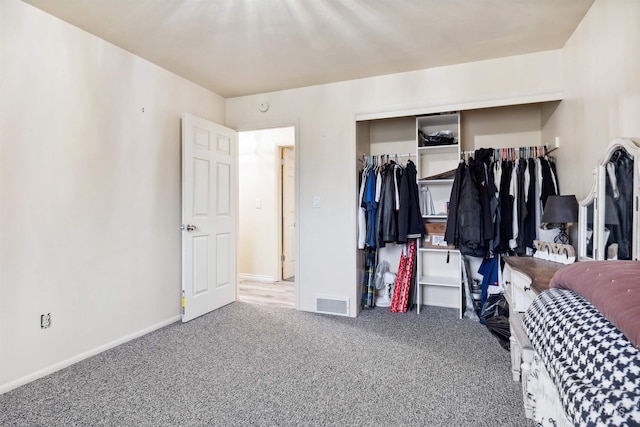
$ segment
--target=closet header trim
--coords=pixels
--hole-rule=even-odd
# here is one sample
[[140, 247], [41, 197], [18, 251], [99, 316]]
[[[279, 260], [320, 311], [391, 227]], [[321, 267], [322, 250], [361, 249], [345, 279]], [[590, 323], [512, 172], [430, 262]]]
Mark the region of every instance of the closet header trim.
[[375, 112], [359, 113], [355, 114], [355, 122], [380, 119], [395, 118], [410, 116], [418, 116], [453, 111], [461, 111], [497, 107], [502, 107], [518, 105], [557, 101], [563, 100], [563, 92], [553, 92], [541, 94], [520, 96], [520, 97], [494, 99], [462, 103], [454, 104], [447, 104], [428, 107], [424, 106], [416, 107], [397, 105], [392, 107], [403, 108], [396, 110], [379, 110]]

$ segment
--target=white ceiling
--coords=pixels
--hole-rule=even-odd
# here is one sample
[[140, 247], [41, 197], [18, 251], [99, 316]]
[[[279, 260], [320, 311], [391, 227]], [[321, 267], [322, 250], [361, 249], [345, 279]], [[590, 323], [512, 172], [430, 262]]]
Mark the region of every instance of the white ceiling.
[[37, 7], [227, 98], [326, 83], [562, 48], [595, 0], [23, 0]]

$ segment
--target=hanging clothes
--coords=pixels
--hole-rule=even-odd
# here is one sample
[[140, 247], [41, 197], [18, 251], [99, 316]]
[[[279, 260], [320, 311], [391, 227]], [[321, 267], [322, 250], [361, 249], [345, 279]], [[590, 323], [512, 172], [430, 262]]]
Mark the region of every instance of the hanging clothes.
[[[490, 293], [490, 286], [499, 286], [499, 257], [495, 257], [491, 258], [485, 258], [482, 262], [477, 272], [482, 275], [481, 294], [481, 302], [480, 307], [484, 307], [488, 296]], [[482, 316], [479, 321], [484, 324]]]
[[509, 248], [514, 251], [517, 246], [517, 241], [519, 234], [519, 219], [521, 211], [520, 199], [521, 165], [519, 161], [515, 161], [513, 164], [509, 191], [513, 201], [512, 210], [512, 235], [509, 241]]
[[364, 197], [367, 181], [367, 177], [369, 169], [369, 166], [365, 166], [365, 167], [360, 175], [359, 198], [358, 199], [358, 249], [364, 249], [366, 244], [366, 236], [367, 232], [366, 227], [366, 205]]
[[449, 212], [447, 218], [445, 233], [445, 241], [450, 245], [459, 246], [458, 237], [458, 215], [462, 184], [463, 180], [464, 180], [467, 166], [465, 162], [461, 161], [459, 164], [455, 174], [449, 201]]
[[403, 171], [399, 165], [392, 161], [382, 167], [381, 179], [382, 181], [382, 187], [380, 203], [378, 209], [377, 228], [378, 226], [378, 247], [384, 247], [386, 243], [396, 242], [398, 239], [398, 212], [399, 206], [397, 194], [398, 194], [398, 187], [397, 183], [401, 182]]
[[511, 181], [513, 168], [513, 163], [509, 160], [503, 160], [501, 163], [501, 178], [499, 186], [500, 190], [499, 205], [498, 209], [500, 213], [499, 234], [499, 241], [495, 249], [497, 252], [502, 253], [506, 252], [510, 249], [509, 242], [513, 237], [513, 207], [514, 199], [509, 190], [511, 185]]
[[538, 229], [537, 226], [536, 209], [536, 166], [536, 162], [532, 157], [527, 160], [527, 168], [528, 180], [526, 181], [528, 185], [525, 189], [525, 199], [526, 215], [523, 222], [523, 232], [522, 245], [526, 248], [533, 248], [533, 242], [536, 238]]
[[374, 283], [376, 263], [376, 250], [368, 247], [365, 254], [365, 267], [363, 281], [363, 289], [361, 307], [366, 309], [374, 307], [375, 287]]
[[396, 278], [391, 306], [390, 307], [390, 312], [407, 312], [409, 301], [412, 301], [415, 285], [415, 266], [416, 240], [412, 240], [408, 246], [408, 254], [406, 254], [404, 248], [401, 255], [398, 271], [398, 274]]
[[[388, 243], [406, 243], [408, 239], [423, 237], [426, 233], [420, 209], [420, 201], [415, 164], [409, 159], [405, 168], [392, 161], [382, 166], [371, 166], [367, 172], [363, 171], [360, 190], [363, 195], [360, 205], [364, 211], [366, 230], [365, 247], [379, 248], [383, 247]], [[358, 247], [362, 248], [360, 239]], [[359, 230], [363, 228], [359, 222]]]
[[491, 162], [491, 158], [493, 154], [493, 149], [479, 149], [475, 151], [475, 157], [471, 159], [469, 165], [475, 175], [475, 182], [477, 186], [481, 208], [480, 215], [482, 222], [482, 241], [490, 240], [493, 236], [493, 227], [490, 197], [495, 191], [494, 183], [489, 178], [488, 170]]
[[552, 163], [545, 157], [540, 157], [541, 164], [542, 180], [542, 186], [540, 198], [544, 209], [548, 196], [553, 195], [559, 195], [559, 189], [557, 183], [556, 175], [555, 166], [552, 167]]
[[376, 245], [376, 234], [375, 223], [377, 210], [376, 193], [376, 173], [375, 168], [371, 168], [368, 174], [365, 201], [366, 207], [367, 227], [366, 242], [367, 246], [374, 248]]
[[529, 176], [527, 170], [527, 163], [526, 159], [522, 158], [518, 159], [517, 172], [517, 207], [516, 211], [517, 217], [517, 226], [518, 232], [515, 238], [515, 247], [513, 247], [514, 251], [519, 254], [524, 254], [526, 251], [524, 243], [525, 231], [525, 221], [528, 214], [527, 206], [526, 202], [528, 193], [529, 184]]
[[400, 204], [398, 214], [398, 234], [397, 243], [405, 243], [411, 238], [420, 238], [427, 234], [420, 210], [419, 201], [419, 192], [417, 184], [417, 171], [414, 163], [408, 159], [400, 184]]
[[398, 272], [394, 285], [394, 289], [393, 293], [392, 302], [390, 309], [391, 312], [398, 312], [399, 303], [400, 299], [402, 285], [404, 277], [406, 273], [405, 268], [407, 262], [407, 258], [403, 249], [401, 254], [399, 263]]
[[490, 251], [494, 253], [499, 250], [501, 240], [502, 222], [502, 216], [500, 206], [500, 192], [501, 190], [500, 185], [502, 177], [502, 160], [497, 160], [491, 166], [491, 178], [493, 181], [494, 192], [491, 196], [491, 203], [494, 234], [490, 246]]
[[[455, 245], [463, 254], [479, 257], [512, 251], [521, 254], [530, 253], [533, 249], [533, 241], [537, 239], [544, 202], [548, 196], [558, 194], [558, 183], [555, 164], [546, 156], [536, 158], [524, 156], [540, 153], [534, 146], [523, 149], [505, 149], [501, 150], [485, 149], [476, 150], [473, 155], [460, 163], [455, 175], [450, 198], [450, 206], [445, 237], [447, 243]], [[515, 158], [516, 151], [519, 157]]]
[[[611, 252], [618, 260], [632, 260], [632, 244], [633, 192], [633, 182], [634, 164], [633, 160], [624, 149], [618, 148], [611, 156], [610, 161], [607, 165], [607, 169], [611, 171], [607, 173], [605, 193], [607, 198], [605, 205], [605, 225], [610, 232], [606, 246], [605, 255], [609, 256], [609, 247], [613, 244], [618, 244], [617, 250]], [[610, 209], [614, 212], [606, 212]]]
[[[467, 171], [463, 176], [457, 208], [457, 240], [459, 249], [462, 255], [466, 255], [480, 257], [484, 257], [486, 253], [486, 246], [484, 245], [483, 230], [483, 221], [481, 216], [482, 206], [475, 173], [473, 173], [472, 166], [469, 166]], [[475, 164], [473, 158], [469, 158], [470, 165]]]
[[403, 255], [406, 262], [399, 291], [400, 295], [399, 311], [406, 311], [415, 291], [415, 274], [416, 238], [424, 236], [425, 231], [420, 210], [416, 168], [414, 163], [408, 160], [406, 168], [392, 161], [381, 166], [370, 164], [362, 170], [359, 191], [359, 202], [358, 247], [365, 249], [361, 306], [366, 309], [375, 306], [375, 288], [374, 279], [377, 261], [379, 255], [377, 251], [388, 243], [407, 243], [407, 254]]
[[535, 222], [536, 236], [538, 236], [541, 224], [542, 208], [541, 194], [542, 192], [542, 168], [540, 158], [535, 158], [536, 177], [535, 188], [535, 210], [536, 208], [535, 217]]

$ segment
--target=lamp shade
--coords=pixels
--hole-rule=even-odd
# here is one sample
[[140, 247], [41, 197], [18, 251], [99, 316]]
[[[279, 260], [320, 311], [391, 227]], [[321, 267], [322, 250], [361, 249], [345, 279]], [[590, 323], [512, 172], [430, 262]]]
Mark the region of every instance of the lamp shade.
[[549, 196], [544, 207], [544, 211], [541, 220], [544, 223], [575, 223], [578, 219], [578, 204], [575, 195], [566, 195], [562, 196]]

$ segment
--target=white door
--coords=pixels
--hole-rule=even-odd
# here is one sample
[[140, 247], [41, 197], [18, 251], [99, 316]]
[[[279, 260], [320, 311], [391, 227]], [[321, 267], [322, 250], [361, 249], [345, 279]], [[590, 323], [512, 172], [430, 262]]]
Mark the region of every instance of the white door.
[[293, 147], [282, 147], [282, 210], [283, 220], [282, 251], [283, 249], [282, 276], [283, 280], [291, 278], [295, 275], [295, 152]]
[[182, 321], [186, 322], [236, 300], [237, 177], [237, 133], [233, 130], [186, 113], [182, 116]]

